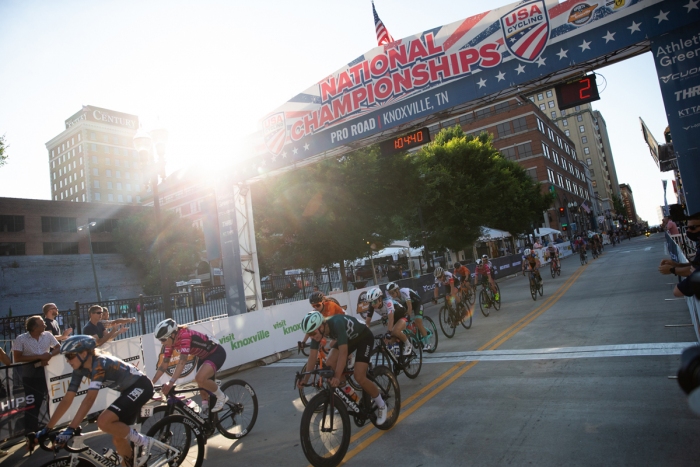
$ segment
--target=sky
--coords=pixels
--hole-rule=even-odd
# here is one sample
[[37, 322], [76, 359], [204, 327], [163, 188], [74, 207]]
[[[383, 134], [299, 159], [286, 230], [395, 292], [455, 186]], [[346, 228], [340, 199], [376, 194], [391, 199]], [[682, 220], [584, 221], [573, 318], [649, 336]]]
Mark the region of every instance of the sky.
[[[242, 158], [243, 140], [256, 129], [260, 118], [323, 78], [377, 45], [370, 0], [355, 1], [319, 0], [244, 2], [237, 0], [157, 1], [0, 0], [0, 130], [8, 144], [9, 164], [0, 169], [0, 197], [50, 199], [48, 152], [44, 144], [65, 130], [64, 121], [86, 104], [137, 115], [147, 131], [160, 122], [171, 132], [166, 158], [168, 174], [188, 165], [202, 165], [213, 172]], [[596, 71], [608, 82], [594, 106], [606, 120], [619, 182], [631, 185], [638, 214], [652, 225], [659, 223], [656, 207], [664, 203], [661, 179], [673, 179], [672, 172], [659, 172], [640, 133], [639, 117], [643, 118], [658, 142], [663, 142], [663, 131], [667, 123], [652, 56], [648, 53]], [[375, 0], [377, 12], [392, 36], [398, 39], [483, 12], [486, 2], [471, 0]], [[514, 2], [507, 0], [491, 0], [487, 5], [494, 9]], [[669, 182], [668, 204], [676, 202]]]

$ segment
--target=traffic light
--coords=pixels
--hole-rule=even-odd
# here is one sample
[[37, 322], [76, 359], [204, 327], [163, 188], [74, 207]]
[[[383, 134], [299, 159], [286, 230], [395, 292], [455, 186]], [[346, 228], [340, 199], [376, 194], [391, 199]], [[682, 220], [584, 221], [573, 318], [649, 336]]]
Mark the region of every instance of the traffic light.
[[563, 207], [559, 207], [559, 211], [560, 217], [564, 217], [565, 215], [565, 208]]
[[562, 231], [566, 232], [567, 230], [568, 232], [568, 227], [567, 225], [563, 225], [562, 227]]

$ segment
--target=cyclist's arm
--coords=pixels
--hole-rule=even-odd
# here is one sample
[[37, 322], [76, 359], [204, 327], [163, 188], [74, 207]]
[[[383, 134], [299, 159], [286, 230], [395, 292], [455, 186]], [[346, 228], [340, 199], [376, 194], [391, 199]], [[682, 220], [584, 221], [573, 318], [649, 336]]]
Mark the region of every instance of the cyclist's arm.
[[73, 420], [69, 425], [69, 427], [74, 429], [79, 428], [80, 424], [90, 411], [98, 395], [99, 391], [98, 389], [89, 389], [86, 394], [85, 397], [79, 407]]
[[157, 368], [156, 374], [152, 380], [153, 383], [155, 384], [165, 372], [167, 368], [170, 361], [170, 357], [168, 357], [163, 359], [163, 362], [161, 366]]
[[387, 317], [387, 328], [388, 332], [392, 332], [393, 327], [394, 323], [394, 313], [392, 312], [393, 313], [389, 313]]
[[411, 317], [413, 316], [412, 303], [409, 296], [406, 301], [407, 312], [407, 316]]
[[[314, 349], [311, 349], [307, 360], [306, 367], [305, 366], [306, 371], [310, 371], [315, 368], [315, 363], [318, 357], [318, 350]], [[311, 375], [305, 375], [297, 384], [298, 387], [301, 387], [301, 385], [306, 383]]]
[[342, 344], [338, 346], [338, 357], [336, 363], [335, 374], [334, 379], [338, 379], [338, 384], [342, 378], [343, 373], [348, 359], [348, 344]]
[[[56, 426], [56, 425], [71, 405], [75, 397], [76, 393], [75, 391], [67, 391], [59, 404], [56, 408], [51, 417], [46, 427], [46, 428], [50, 429]], [[98, 391], [93, 391], [96, 393]]]
[[167, 384], [174, 384], [180, 377], [182, 373], [187, 362], [188, 356], [190, 355], [186, 354], [180, 354], [180, 359], [175, 369], [172, 377], [169, 383]]

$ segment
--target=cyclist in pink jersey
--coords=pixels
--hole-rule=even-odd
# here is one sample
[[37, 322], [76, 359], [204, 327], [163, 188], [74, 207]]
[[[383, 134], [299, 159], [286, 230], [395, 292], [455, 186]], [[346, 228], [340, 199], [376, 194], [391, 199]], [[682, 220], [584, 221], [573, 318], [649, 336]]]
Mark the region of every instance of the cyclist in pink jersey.
[[[222, 367], [226, 357], [226, 353], [224, 349], [214, 338], [190, 329], [185, 326], [178, 326], [174, 320], [166, 319], [157, 325], [153, 335], [165, 346], [163, 354], [164, 358], [153, 379], [154, 384], [163, 375], [167, 368], [174, 349], [180, 353], [180, 359], [169, 382], [163, 385], [162, 391], [166, 396], [182, 373], [189, 355], [198, 357], [197, 370], [195, 380], [200, 388], [204, 388], [216, 395], [216, 403], [210, 411], [215, 412], [220, 411], [228, 400], [227, 396], [223, 393], [213, 379], [217, 371]], [[209, 407], [209, 395], [205, 391], [201, 391], [203, 410]]]
[[487, 280], [490, 285], [490, 288], [494, 294], [494, 298], [498, 301], [500, 299], [498, 290], [495, 285], [489, 261], [488, 256], [484, 254], [481, 259], [476, 261], [475, 276], [475, 284], [479, 284], [479, 278], [483, 281]]

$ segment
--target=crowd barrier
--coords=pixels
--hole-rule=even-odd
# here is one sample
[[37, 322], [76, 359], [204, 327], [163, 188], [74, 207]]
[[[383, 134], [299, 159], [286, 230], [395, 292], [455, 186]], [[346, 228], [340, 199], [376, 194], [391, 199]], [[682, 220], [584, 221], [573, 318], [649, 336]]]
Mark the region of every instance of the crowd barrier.
[[[695, 297], [685, 297], [691, 318], [698, 342], [700, 342], [700, 301]], [[671, 236], [666, 231], [665, 236], [667, 249], [671, 259], [680, 263], [687, 263], [688, 261], [681, 247], [675, 242], [673, 237], [678, 237], [676, 236]]]

